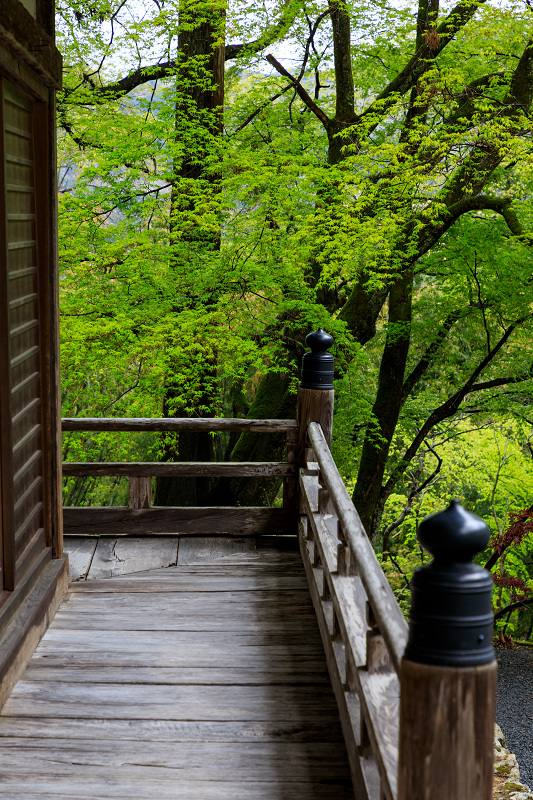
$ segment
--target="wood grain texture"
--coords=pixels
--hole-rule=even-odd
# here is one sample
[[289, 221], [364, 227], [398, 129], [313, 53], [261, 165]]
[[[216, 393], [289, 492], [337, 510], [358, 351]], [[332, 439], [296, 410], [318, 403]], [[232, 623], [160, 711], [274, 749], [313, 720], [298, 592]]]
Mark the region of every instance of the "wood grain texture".
[[123, 575], [127, 575], [152, 569], [158, 569], [176, 565], [179, 539], [175, 537], [141, 539], [132, 537], [119, 539], [106, 537], [98, 539], [96, 549], [88, 572], [86, 576], [87, 580], [99, 580]]
[[65, 545], [64, 549], [69, 558], [70, 576], [71, 581], [76, 581], [81, 579], [85, 579], [89, 571], [99, 538], [93, 537], [68, 537], [65, 541]]
[[130, 476], [203, 477], [280, 477], [290, 476], [295, 479], [297, 473], [296, 465], [280, 462], [151, 462], [63, 462], [63, 476]]
[[[155, 576], [148, 573], [139, 573], [135, 575], [113, 578], [113, 587], [105, 580], [94, 580], [76, 583], [71, 587], [72, 591], [80, 594], [107, 593], [151, 594], [155, 592], [192, 593], [211, 593], [215, 594], [228, 593], [236, 594], [261, 591], [272, 599], [281, 592], [286, 593], [297, 591], [305, 592], [308, 588], [304, 578], [284, 575], [260, 576], [217, 576], [212, 574], [180, 576], [176, 579], [170, 574], [160, 574]], [[165, 572], [170, 572], [171, 568]]]
[[74, 800], [175, 800], [234, 800], [241, 797], [250, 800], [330, 800], [354, 800], [351, 786], [332, 775], [322, 783], [304, 782], [294, 782], [288, 783], [274, 779], [267, 781], [245, 780], [237, 781], [226, 775], [226, 780], [196, 781], [179, 778], [177, 771], [166, 778], [159, 777], [159, 770], [154, 770], [150, 775], [147, 771], [138, 769], [122, 770], [116, 778], [103, 768], [95, 776], [93, 770], [89, 791], [87, 770], [72, 769], [65, 775], [66, 769], [58, 764], [56, 775], [36, 776], [34, 772], [14, 771], [4, 771], [2, 785], [5, 797], [11, 800], [40, 800], [44, 798], [73, 800], [72, 785], [78, 786]]
[[287, 722], [282, 725], [261, 720], [231, 722], [186, 720], [188, 721], [107, 719], [78, 719], [61, 716], [47, 719], [44, 725], [42, 719], [13, 716], [0, 718], [0, 743], [4, 738], [19, 737], [22, 748], [27, 737], [40, 738], [45, 741], [59, 738], [80, 739], [93, 738], [110, 742], [121, 740], [137, 740], [156, 742], [223, 742], [237, 744], [249, 741], [312, 742], [337, 742], [342, 751], [344, 744], [336, 710], [334, 715], [325, 714], [318, 720], [310, 721], [305, 727]]
[[[325, 667], [323, 651], [301, 561], [297, 553], [250, 549], [256, 542], [231, 540], [222, 548], [219, 540], [195, 540], [184, 548], [184, 560], [193, 563], [103, 580], [78, 582], [62, 606], [0, 716], [0, 751], [3, 793], [15, 800], [39, 798], [141, 800], [301, 800], [353, 800], [353, 790], [338, 714]], [[193, 584], [196, 591], [173, 591]], [[146, 546], [159, 540], [142, 539]], [[85, 591], [90, 584], [98, 591]]]
[[241, 536], [254, 535], [290, 535], [296, 533], [297, 515], [295, 510], [279, 508], [220, 508], [198, 507], [134, 509], [114, 507], [89, 507], [85, 508], [68, 507], [64, 509], [64, 533], [85, 534], [111, 533], [137, 535], [144, 533], [176, 533], [204, 535], [216, 534]]
[[[0, 639], [0, 708], [3, 706], [17, 680], [18, 680], [55, 613], [68, 585], [68, 575], [67, 562], [64, 558], [50, 561], [13, 617]], [[51, 557], [51, 551], [47, 552]]]
[[130, 476], [129, 483], [129, 508], [150, 508], [152, 504], [152, 486], [151, 477], [136, 477]]
[[308, 427], [310, 423], [315, 422], [321, 426], [329, 446], [331, 442], [333, 419], [334, 390], [323, 390], [305, 389], [300, 387], [298, 390], [297, 401], [298, 443], [296, 458], [301, 467], [305, 466], [308, 460]]
[[[329, 774], [345, 781], [349, 778], [345, 756], [337, 743], [260, 742], [256, 743], [244, 742], [237, 748], [216, 743], [179, 742], [119, 741], [110, 749], [109, 742], [91, 739], [72, 741], [63, 737], [55, 741], [53, 760], [49, 758], [48, 748], [37, 738], [26, 739], [26, 753], [20, 754], [20, 743], [17, 738], [3, 737], [2, 746], [9, 758], [9, 772], [30, 768], [31, 759], [39, 759], [43, 765], [41, 774], [57, 774], [58, 765], [63, 765], [68, 775], [69, 767], [79, 766], [80, 772], [88, 774], [91, 767], [108, 769], [110, 773], [127, 775], [135, 772], [131, 768], [143, 766], [148, 774], [151, 768], [159, 768], [159, 776], [178, 779], [184, 775], [190, 780], [231, 780], [231, 776], [243, 772], [255, 772], [257, 782], [272, 782], [272, 764], [277, 762], [277, 779], [287, 783], [310, 783], [313, 779], [313, 762], [319, 763], [318, 772], [323, 768], [321, 761], [329, 764]], [[84, 753], [80, 761], [80, 750]]]
[[[255, 557], [259, 557], [256, 548], [256, 540], [243, 538], [235, 539], [228, 539], [217, 537], [199, 537], [191, 538], [183, 537], [179, 542], [178, 562], [179, 566], [186, 565], [212, 563], [216, 560], [223, 559], [228, 563], [228, 557], [232, 557], [232, 562], [247, 561], [251, 552]], [[242, 556], [246, 553], [246, 557]]]
[[[178, 670], [166, 667], [90, 666], [79, 666], [75, 663], [61, 668], [60, 679], [69, 683], [143, 684], [172, 685], [212, 685], [217, 686], [252, 685], [298, 685], [329, 686], [329, 677], [322, 654], [318, 654], [316, 661], [305, 660], [300, 664], [296, 659], [292, 663], [271, 661], [268, 664], [238, 667], [182, 667]], [[26, 669], [25, 676], [26, 680], [48, 682], [58, 680], [58, 669], [42, 659], [31, 663]]]
[[493, 776], [493, 745], [497, 661], [478, 667], [464, 668], [440, 667], [414, 663], [404, 659], [402, 663], [401, 684], [400, 740], [398, 800], [483, 800], [491, 800]]
[[386, 578], [337, 469], [329, 448], [319, 425], [311, 423], [308, 428], [308, 433], [320, 467], [322, 477], [325, 483], [351, 552], [351, 557], [357, 568], [372, 607], [380, 632], [384, 638], [397, 674], [399, 674], [401, 661], [407, 641], [408, 630], [406, 622]]
[[244, 431], [262, 433], [285, 433], [290, 430], [298, 428], [295, 420], [277, 420], [226, 418], [62, 418], [62, 431], [154, 431], [158, 432], [167, 431]]

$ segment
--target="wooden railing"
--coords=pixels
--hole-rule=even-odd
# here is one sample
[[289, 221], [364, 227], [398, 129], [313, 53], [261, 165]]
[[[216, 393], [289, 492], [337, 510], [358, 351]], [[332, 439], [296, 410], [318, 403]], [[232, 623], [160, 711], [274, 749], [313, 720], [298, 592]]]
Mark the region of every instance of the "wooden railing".
[[[64, 507], [64, 529], [66, 533], [127, 533], [139, 535], [150, 533], [179, 533], [213, 535], [286, 535], [295, 533], [297, 520], [298, 471], [295, 459], [298, 435], [298, 426], [295, 420], [276, 420], [215, 418], [155, 419], [67, 418], [62, 420], [62, 431], [95, 432], [184, 432], [240, 432], [282, 434], [287, 438], [286, 462], [166, 462], [72, 462], [63, 464], [63, 477], [80, 476], [92, 477], [113, 476], [127, 476], [130, 484], [129, 507]], [[181, 477], [246, 477], [283, 478], [283, 507], [152, 507], [151, 492], [152, 476]]]
[[[339, 709], [357, 800], [490, 800], [492, 793], [492, 749], [496, 670], [490, 640], [491, 577], [471, 562], [473, 554], [484, 549], [490, 533], [484, 523], [453, 504], [434, 522], [427, 520], [429, 532], [425, 541], [436, 560], [418, 574], [419, 617], [409, 636], [408, 658], [404, 654], [409, 635], [407, 625], [337, 469], [330, 451], [333, 410], [333, 363], [326, 351], [332, 338], [320, 331], [307, 338], [314, 351], [304, 357], [304, 379], [298, 393], [296, 420], [188, 419], [64, 419], [63, 431], [214, 431], [282, 433], [287, 437], [286, 461], [277, 463], [64, 463], [64, 476], [128, 476], [130, 481], [130, 506], [125, 508], [64, 508], [66, 533], [152, 533], [163, 532], [214, 535], [297, 534], [325, 651], [329, 673]], [[283, 508], [151, 508], [151, 476], [282, 477], [284, 482]]]
[[300, 471], [301, 503], [300, 546], [340, 715], [357, 800], [491, 800], [496, 666], [491, 644], [491, 577], [486, 571], [472, 563], [472, 556], [488, 545], [490, 532], [484, 523], [453, 502], [445, 511], [427, 519], [419, 527], [419, 538], [436, 559], [414, 575], [412, 587], [417, 596], [410, 631], [336, 467], [320, 424], [309, 422], [307, 435], [313, 461]]
[[397, 796], [399, 703], [400, 694], [399, 673], [407, 639], [408, 627], [336, 467], [320, 425], [311, 422], [308, 427], [308, 437], [317, 461], [300, 474], [301, 500], [300, 545], [325, 650], [331, 679], [339, 709], [350, 762], [355, 795], [360, 800], [394, 800]]

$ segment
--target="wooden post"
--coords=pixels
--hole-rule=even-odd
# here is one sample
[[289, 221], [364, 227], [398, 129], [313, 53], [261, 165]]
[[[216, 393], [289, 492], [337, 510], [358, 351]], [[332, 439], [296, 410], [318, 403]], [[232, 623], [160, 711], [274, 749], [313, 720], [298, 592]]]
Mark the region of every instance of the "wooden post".
[[145, 509], [151, 507], [151, 496], [152, 486], [151, 477], [129, 477], [129, 508]]
[[333, 343], [333, 338], [320, 328], [306, 337], [306, 344], [311, 348], [311, 352], [306, 353], [303, 358], [301, 385], [298, 390], [297, 403], [298, 438], [297, 461], [301, 467], [305, 467], [308, 460], [307, 428], [310, 422], [319, 422], [322, 428], [329, 447], [331, 444], [334, 393], [333, 386], [333, 373], [334, 363], [333, 356], [326, 351]]
[[[284, 478], [283, 487], [283, 508], [298, 509], [299, 504], [298, 491], [299, 489], [298, 476], [297, 472], [292, 476]], [[286, 460], [288, 464], [296, 464], [298, 446], [298, 432], [294, 429], [289, 429], [287, 433]]]
[[487, 547], [490, 533], [484, 522], [453, 501], [445, 511], [427, 518], [419, 528], [419, 540], [435, 557], [433, 562], [415, 573], [412, 584], [411, 617], [409, 639], [401, 669], [400, 731], [398, 800], [491, 800], [493, 789], [493, 747], [496, 677], [496, 667], [491, 636], [492, 621], [491, 606], [492, 581], [489, 572], [472, 563], [472, 557]]

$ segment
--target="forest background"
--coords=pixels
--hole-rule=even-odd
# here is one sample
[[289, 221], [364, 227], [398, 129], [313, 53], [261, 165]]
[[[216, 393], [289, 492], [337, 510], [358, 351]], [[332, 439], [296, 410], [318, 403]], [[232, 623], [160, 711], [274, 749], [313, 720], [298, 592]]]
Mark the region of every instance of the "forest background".
[[[209, 416], [292, 417], [306, 334], [320, 325], [335, 337], [336, 385], [333, 454], [400, 602], [405, 606], [411, 573], [425, 558], [416, 541], [418, 521], [454, 497], [487, 521], [494, 536], [482, 560], [494, 573], [496, 618], [502, 634], [530, 640], [533, 628], [533, 496], [532, 199], [533, 8], [528, 0], [462, 0], [454, 5], [437, 1], [339, 0], [303, 2], [270, 0], [258, 5], [242, 0], [58, 0], [57, 39], [64, 58], [64, 87], [58, 98], [62, 416]], [[64, 460], [276, 460], [281, 444], [272, 437], [211, 435], [69, 434], [64, 437]], [[156, 505], [276, 504], [278, 487], [252, 480], [237, 482], [159, 479], [154, 487]], [[117, 479], [65, 481], [66, 505], [125, 504], [126, 487]]]

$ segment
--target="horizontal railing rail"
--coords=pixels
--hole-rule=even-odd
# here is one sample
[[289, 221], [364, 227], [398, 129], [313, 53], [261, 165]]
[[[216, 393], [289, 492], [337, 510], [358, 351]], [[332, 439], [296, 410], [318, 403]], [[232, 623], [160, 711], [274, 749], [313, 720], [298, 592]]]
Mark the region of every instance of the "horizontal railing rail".
[[62, 431], [92, 432], [133, 431], [173, 432], [186, 431], [223, 432], [284, 433], [297, 430], [297, 420], [244, 419], [236, 418], [62, 418]]
[[92, 477], [107, 476], [144, 477], [281, 477], [295, 476], [297, 472], [296, 465], [279, 462], [63, 462], [63, 477], [88, 476]]

